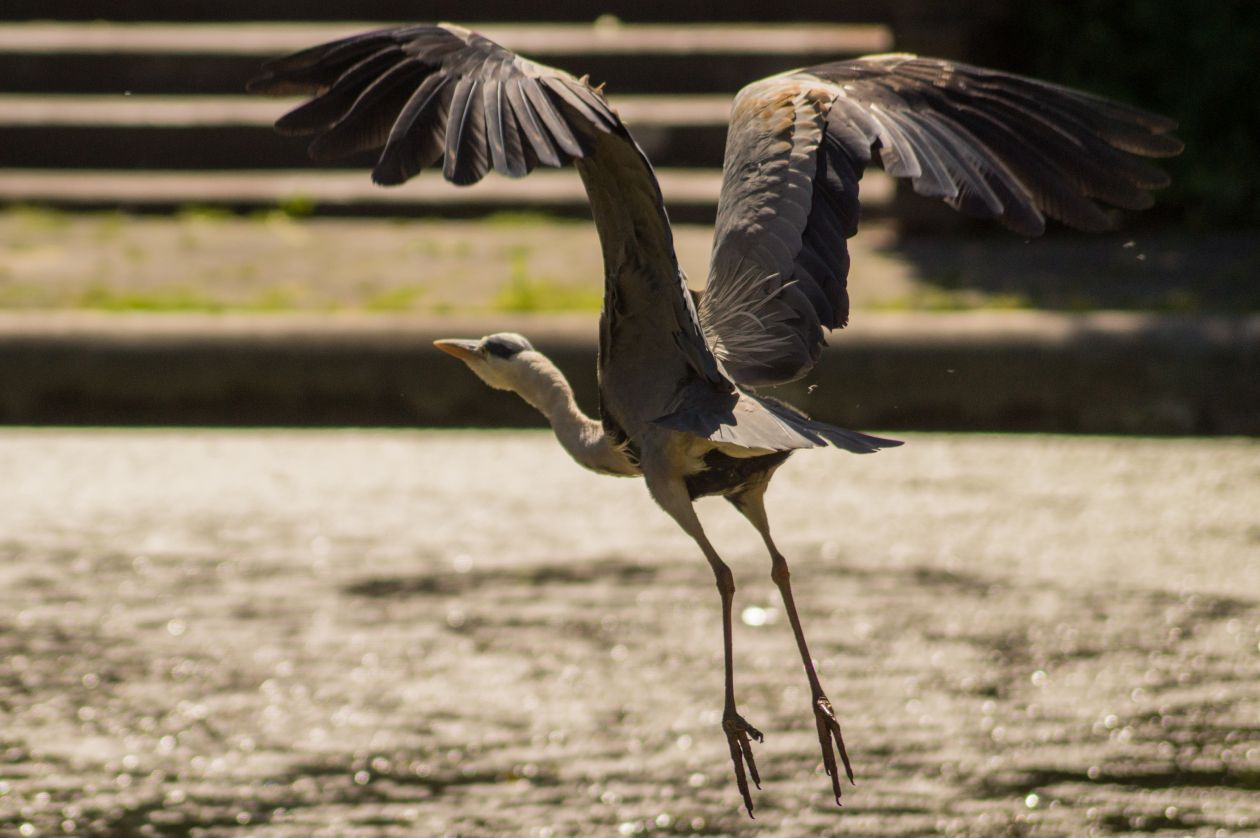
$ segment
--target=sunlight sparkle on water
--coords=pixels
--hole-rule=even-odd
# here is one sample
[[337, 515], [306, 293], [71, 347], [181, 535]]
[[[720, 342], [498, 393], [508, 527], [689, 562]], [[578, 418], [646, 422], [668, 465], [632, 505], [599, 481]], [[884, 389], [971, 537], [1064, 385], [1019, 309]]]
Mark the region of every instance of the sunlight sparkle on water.
[[744, 624], [753, 627], [758, 627], [771, 624], [777, 621], [778, 614], [776, 610], [755, 605], [744, 608], [741, 613], [741, 619]]

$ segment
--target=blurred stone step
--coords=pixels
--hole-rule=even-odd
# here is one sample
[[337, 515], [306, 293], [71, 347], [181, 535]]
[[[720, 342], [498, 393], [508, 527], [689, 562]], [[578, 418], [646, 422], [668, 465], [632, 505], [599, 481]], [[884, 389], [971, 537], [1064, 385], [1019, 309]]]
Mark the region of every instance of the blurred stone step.
[[[240, 96], [0, 95], [0, 167], [104, 169], [275, 168], [315, 166], [306, 155], [307, 140], [279, 135], [272, 128], [273, 121], [299, 101]], [[723, 94], [660, 96], [626, 94], [613, 102], [651, 159], [659, 166], [688, 168], [721, 167], [731, 97]], [[370, 166], [371, 156], [363, 155], [322, 167]]]
[[[430, 346], [434, 338], [512, 330], [523, 332], [569, 376], [580, 404], [595, 406], [596, 316], [492, 314], [481, 318], [368, 315], [274, 315], [114, 314], [59, 312], [34, 314], [0, 313], [0, 424], [367, 425], [539, 425], [539, 416], [519, 398], [488, 398], [483, 383]], [[1128, 313], [1067, 314], [1038, 312], [862, 313], [848, 330], [836, 335], [814, 374], [775, 392], [821, 419], [859, 428], [1167, 434], [1260, 434], [1260, 390], [1253, 386], [1260, 357], [1260, 317], [1193, 317]]]
[[[206, 172], [176, 171], [141, 172], [34, 170], [0, 170], [0, 205], [32, 204], [77, 209], [124, 209], [138, 211], [167, 211], [193, 205], [244, 211], [282, 207], [322, 215], [474, 217], [498, 211], [519, 210], [589, 218], [587, 199], [579, 177], [573, 169], [536, 171], [525, 179], [515, 180], [492, 175], [472, 187], [456, 188], [442, 180], [440, 171], [428, 171], [401, 188], [383, 188], [372, 184], [366, 171], [301, 171], [277, 170]], [[660, 169], [657, 173], [671, 219], [677, 222], [712, 223], [722, 179], [719, 170]], [[863, 182], [863, 210], [874, 215], [891, 205], [895, 185], [881, 172], [873, 172]]]
[[[20, 95], [0, 95], [0, 126], [93, 125], [132, 127], [180, 127], [204, 125], [229, 126], [270, 126], [278, 116], [302, 101], [298, 98], [273, 98], [245, 95], [223, 96]], [[624, 94], [612, 100], [612, 104], [625, 121], [635, 126], [665, 124], [669, 125], [726, 126], [732, 97], [725, 94], [688, 94], [654, 95]]]
[[[379, 23], [126, 24], [100, 23], [19, 23], [0, 25], [0, 92], [240, 93], [264, 59], [383, 25]], [[492, 23], [476, 27], [485, 35], [531, 57], [607, 83], [612, 92], [733, 92], [749, 81], [798, 66], [892, 49], [891, 29], [875, 24], [623, 24], [601, 25]]]
[[[410, 0], [357, 0], [353, 4], [338, 0], [130, 0], [114, 3], [86, 3], [81, 0], [7, 0], [0, 4], [0, 20], [52, 19], [89, 21], [103, 18], [134, 21], [313, 20], [410, 20], [491, 21], [508, 19], [538, 21], [590, 21], [599, 15], [614, 15], [628, 21], [691, 21], [701, 16], [708, 21], [782, 21], [786, 16], [783, 8], [757, 0], [742, 0], [706, 5], [698, 16], [696, 5], [668, 0], [602, 0], [596, 8], [587, 0], [550, 0], [546, 3], [528, 4], [513, 0], [482, 0], [474, 5], [462, 0], [427, 0], [422, 5]], [[889, 21], [912, 9], [931, 5], [931, 0], [863, 0], [860, 12], [862, 20]], [[835, 0], [795, 0], [789, 16], [799, 20], [834, 19], [839, 14]], [[959, 0], [950, 6], [963, 15], [987, 0]]]
[[[614, 22], [589, 24], [535, 23], [489, 23], [477, 25], [478, 32], [510, 48], [535, 55], [654, 54], [692, 54], [723, 55], [751, 53], [790, 55], [813, 52], [859, 53], [885, 50], [891, 46], [891, 31], [880, 24], [797, 23], [791, 24], [655, 24], [645, 23], [627, 24]], [[180, 24], [176, 23], [120, 23], [100, 21], [85, 23], [30, 22], [0, 26], [0, 49], [29, 53], [76, 53], [108, 51], [115, 54], [177, 53], [186, 54], [224, 53], [263, 56], [281, 54], [359, 32], [391, 25], [387, 22], [289, 22]]]

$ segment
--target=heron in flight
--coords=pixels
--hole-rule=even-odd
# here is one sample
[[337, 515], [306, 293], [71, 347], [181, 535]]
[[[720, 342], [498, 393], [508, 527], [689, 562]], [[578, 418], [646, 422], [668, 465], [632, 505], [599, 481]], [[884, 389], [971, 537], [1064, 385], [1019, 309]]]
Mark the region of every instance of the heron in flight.
[[671, 229], [654, 169], [601, 89], [566, 72], [530, 61], [467, 29], [441, 23], [381, 29], [318, 46], [269, 62], [251, 90], [314, 96], [276, 122], [283, 133], [315, 136], [308, 150], [316, 160], [380, 150], [372, 176], [379, 185], [398, 185], [439, 164], [447, 181], [474, 184], [491, 170], [519, 179], [537, 167], [575, 164], [585, 186], [602, 249], [605, 277], [598, 360], [600, 417], [581, 412], [563, 374], [524, 337], [511, 333], [435, 342], [495, 389], [514, 391], [547, 417], [562, 447], [581, 465], [600, 473], [643, 477], [650, 495], [697, 544], [713, 570], [721, 600], [725, 672], [723, 727], [743, 805], [753, 814], [748, 778], [761, 787], [751, 743], [764, 738], [736, 709], [732, 646], [733, 573], [711, 545], [692, 506], [698, 496], [722, 495], [751, 523], [764, 541], [805, 670], [822, 758], [837, 804], [841, 800], [840, 762], [851, 783], [853, 774], [837, 717], [815, 670], [793, 599], [788, 563], [772, 539], [763, 498], [773, 473], [795, 450], [827, 446], [865, 454], [901, 443], [821, 423], [757, 390], [803, 377], [818, 360], [828, 331], [847, 325], [848, 239], [858, 230], [858, 181], [876, 155], [887, 173], [971, 216], [994, 220], [1026, 238], [1043, 233], [1047, 217], [1090, 232], [1111, 226], [1101, 203], [1129, 210], [1147, 208], [1168, 177], [1142, 159], [1179, 153], [1172, 120], [1085, 93], [1004, 72], [905, 54], [874, 55], [786, 72], [745, 86], [733, 101], [710, 269], [703, 294], [689, 292], [673, 248]]

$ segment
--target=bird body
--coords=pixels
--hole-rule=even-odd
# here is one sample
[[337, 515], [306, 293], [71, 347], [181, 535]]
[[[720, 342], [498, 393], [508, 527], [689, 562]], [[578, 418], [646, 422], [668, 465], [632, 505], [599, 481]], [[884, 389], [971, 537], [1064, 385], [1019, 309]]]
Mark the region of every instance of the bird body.
[[586, 189], [603, 254], [605, 295], [599, 326], [599, 418], [584, 415], [561, 372], [522, 336], [509, 333], [436, 342], [494, 388], [514, 391], [546, 416], [563, 448], [580, 464], [602, 474], [643, 477], [651, 496], [697, 543], [714, 573], [722, 604], [725, 682], [724, 726], [738, 787], [750, 816], [754, 810], [747, 779], [760, 783], [750, 742], [763, 736], [736, 711], [731, 628], [734, 576], [708, 540], [691, 503], [703, 495], [723, 495], [755, 527], [766, 545], [807, 677], [824, 767], [840, 802], [838, 755], [850, 780], [854, 778], [835, 712], [817, 677], [795, 606], [787, 562], [771, 538], [763, 497], [774, 471], [797, 449], [828, 446], [865, 454], [901, 443], [827, 425], [755, 390], [800, 378], [818, 361], [828, 332], [849, 322], [847, 239], [857, 231], [859, 178], [876, 156], [888, 173], [972, 216], [993, 219], [1023, 236], [1039, 236], [1048, 216], [1089, 231], [1111, 224], [1099, 203], [1141, 210], [1168, 178], [1141, 158], [1177, 154], [1173, 120], [1045, 82], [954, 62], [902, 54], [870, 56], [786, 72], [745, 86], [733, 102], [708, 280], [702, 294], [689, 291], [677, 261], [664, 202], [651, 164], [602, 92], [582, 78], [529, 61], [463, 27], [441, 24], [378, 29], [271, 61], [251, 90], [314, 95], [276, 123], [281, 132], [315, 136], [309, 151], [317, 160], [380, 149], [372, 178], [382, 185], [402, 184], [424, 168], [438, 166], [455, 185], [475, 183], [491, 170], [518, 178], [538, 167], [574, 163]]

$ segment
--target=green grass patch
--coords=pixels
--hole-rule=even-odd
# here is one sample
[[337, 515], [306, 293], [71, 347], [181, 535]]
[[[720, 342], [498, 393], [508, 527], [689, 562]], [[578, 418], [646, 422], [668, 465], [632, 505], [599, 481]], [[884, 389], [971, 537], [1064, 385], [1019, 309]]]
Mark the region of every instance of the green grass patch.
[[211, 223], [225, 221], [235, 217], [234, 213], [225, 208], [212, 206], [188, 205], [179, 209], [176, 213], [176, 217], [183, 221]]
[[254, 311], [265, 311], [270, 312], [295, 310], [298, 306], [298, 296], [292, 289], [274, 286], [261, 290], [247, 308]]
[[577, 311], [598, 311], [602, 303], [602, 292], [583, 287], [559, 284], [548, 280], [520, 276], [512, 278], [509, 282], [495, 297], [494, 306], [497, 310], [509, 312]]
[[365, 298], [362, 304], [363, 310], [375, 312], [403, 312], [413, 310], [428, 290], [422, 285], [403, 285], [382, 290]]
[[6, 215], [27, 231], [54, 231], [63, 229], [71, 223], [72, 218], [69, 214], [53, 208], [31, 205], [17, 205], [7, 208]]
[[278, 202], [277, 209], [290, 218], [306, 218], [313, 215], [317, 206], [313, 198], [306, 195], [296, 194], [287, 197]]
[[1032, 308], [1030, 300], [1022, 295], [1005, 293], [997, 294], [981, 294], [974, 292], [925, 289], [908, 295], [874, 302], [870, 308], [879, 311], [914, 311], [947, 312], [981, 310], [1020, 310]]
[[499, 211], [488, 215], [480, 222], [486, 226], [501, 228], [532, 227], [558, 223], [571, 223], [574, 219], [563, 218], [536, 211]]
[[77, 301], [78, 307], [103, 311], [128, 312], [177, 313], [181, 312], [220, 313], [231, 311], [250, 312], [276, 312], [297, 310], [298, 296], [293, 289], [277, 286], [262, 289], [252, 299], [242, 302], [230, 302], [211, 296], [195, 287], [174, 285], [156, 287], [142, 290], [113, 288], [103, 282], [94, 282], [83, 290]]
[[[0, 309], [22, 309], [37, 308], [46, 306], [49, 300], [48, 288], [27, 284], [5, 283], [0, 285]], [[0, 267], [0, 279], [6, 278], [8, 271]]]
[[509, 261], [510, 278], [494, 297], [494, 309], [502, 311], [515, 312], [568, 311], [598, 311], [602, 303], [602, 290], [569, 284], [558, 283], [550, 278], [533, 276], [528, 269], [528, 260], [531, 249], [523, 244], [504, 249], [504, 254]]
[[219, 312], [226, 309], [222, 302], [214, 299], [195, 289], [181, 286], [160, 287], [143, 291], [132, 290], [120, 291], [102, 283], [93, 283], [84, 289], [78, 300], [79, 307], [106, 311]]
[[130, 220], [124, 213], [117, 211], [106, 211], [89, 216], [96, 223], [92, 229], [92, 238], [101, 243], [108, 243], [116, 241], [123, 235]]

